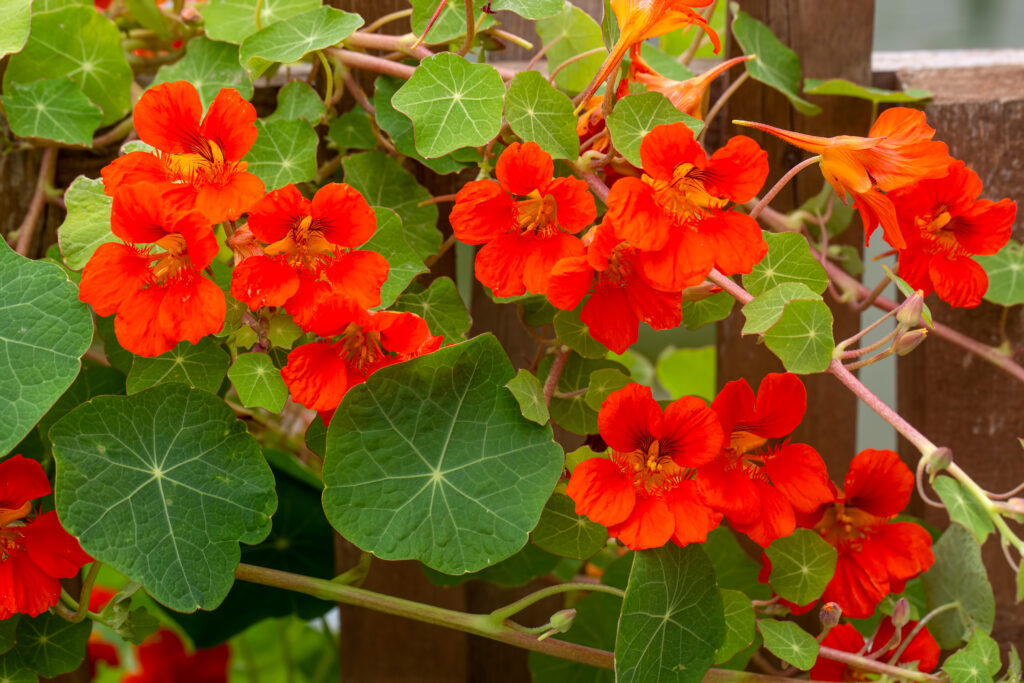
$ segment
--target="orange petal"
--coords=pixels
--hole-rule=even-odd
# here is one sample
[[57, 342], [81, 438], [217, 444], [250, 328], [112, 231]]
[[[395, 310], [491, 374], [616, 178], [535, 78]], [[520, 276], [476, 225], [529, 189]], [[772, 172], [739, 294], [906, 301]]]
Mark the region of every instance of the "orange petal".
[[261, 255], [256, 255], [245, 259], [236, 265], [232, 273], [231, 293], [234, 298], [244, 303], [253, 311], [263, 306], [283, 306], [299, 289], [299, 278], [295, 271], [279, 258], [273, 258]]
[[609, 526], [609, 534], [617, 538], [630, 549], [639, 550], [664, 546], [672, 536], [675, 526], [675, 519], [662, 497], [649, 497], [641, 495], [637, 497], [632, 513], [626, 520], [618, 524]]
[[567, 495], [575, 501], [575, 510], [577, 514], [585, 515], [594, 522], [608, 526], [622, 522], [630, 516], [636, 502], [636, 491], [631, 480], [615, 463], [608, 459], [596, 457], [585, 460], [574, 468], [566, 490]]
[[233, 161], [242, 159], [249, 151], [257, 136], [255, 124], [257, 114], [253, 105], [244, 99], [236, 89], [224, 88], [216, 96], [200, 126], [200, 134], [219, 146], [225, 159]]
[[353, 248], [362, 245], [372, 237], [377, 227], [376, 217], [366, 200], [355, 188], [343, 183], [331, 183], [318, 190], [312, 200], [311, 215], [315, 223], [329, 242], [336, 245]]
[[535, 142], [529, 141], [522, 144], [514, 142], [502, 152], [495, 166], [495, 174], [499, 184], [506, 191], [516, 195], [525, 196], [537, 190], [544, 190], [553, 178], [554, 170], [552, 157], [542, 150]]
[[455, 206], [452, 208], [449, 219], [456, 237], [460, 241], [467, 244], [482, 244], [495, 239], [517, 225], [516, 220], [516, 202], [496, 182], [489, 180], [480, 180], [467, 183], [457, 193]]
[[143, 141], [164, 152], [171, 154], [193, 153], [201, 150], [205, 141], [199, 127], [203, 109], [198, 93], [192, 84], [184, 80], [155, 86], [144, 93], [135, 106], [133, 118], [135, 130]]
[[562, 232], [546, 238], [530, 239], [532, 243], [530, 253], [525, 262], [523, 274], [523, 281], [528, 291], [535, 294], [546, 294], [548, 287], [549, 279], [556, 264], [562, 259], [585, 256], [586, 250], [580, 240], [572, 235]]
[[116, 243], [106, 243], [99, 246], [84, 268], [79, 289], [79, 298], [92, 306], [97, 315], [106, 316], [115, 314], [126, 300], [143, 288], [149, 279], [150, 269], [150, 261], [148, 257], [132, 247]]
[[628, 453], [646, 448], [652, 441], [661, 438], [663, 417], [661, 408], [654, 399], [650, 388], [636, 383], [631, 383], [612, 393], [602, 403], [598, 417], [598, 422], [600, 434], [609, 447], [622, 453]]
[[294, 400], [308, 408], [319, 411], [333, 410], [339, 405], [348, 387], [347, 376], [347, 364], [341, 355], [341, 342], [334, 344], [318, 343], [304, 344], [289, 352], [287, 364], [281, 369], [281, 374]]

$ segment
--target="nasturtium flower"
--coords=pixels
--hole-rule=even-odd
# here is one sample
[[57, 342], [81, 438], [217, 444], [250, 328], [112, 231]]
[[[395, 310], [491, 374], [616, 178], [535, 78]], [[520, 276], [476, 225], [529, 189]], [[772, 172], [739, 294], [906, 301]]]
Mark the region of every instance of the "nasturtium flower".
[[826, 466], [818, 453], [808, 445], [791, 443], [784, 440], [799, 424], [806, 410], [806, 390], [798, 377], [791, 373], [770, 373], [762, 380], [756, 396], [744, 378], [727, 383], [710, 406], [717, 415], [726, 437], [724, 447], [713, 461], [699, 469], [697, 480], [700, 492], [707, 504], [725, 515], [732, 527], [763, 547], [768, 546], [775, 539], [789, 535], [796, 527], [796, 512], [811, 513], [833, 499]]
[[218, 286], [202, 275], [202, 271], [211, 264], [218, 250], [218, 244], [208, 218], [197, 211], [185, 211], [165, 199], [159, 186], [141, 183], [124, 187], [114, 196], [111, 212], [111, 230], [123, 242], [101, 244], [84, 268], [79, 294], [81, 300], [92, 305], [97, 314], [104, 316], [115, 314], [115, 333], [122, 346], [133, 353], [150, 357], [160, 355], [184, 340], [194, 343], [222, 328], [226, 310], [224, 294]]
[[617, 236], [615, 226], [606, 218], [593, 232], [586, 256], [571, 257], [558, 261], [551, 274], [547, 295], [550, 302], [559, 309], [570, 310], [576, 308], [588, 292], [592, 293], [580, 313], [581, 320], [588, 326], [592, 337], [617, 353], [622, 353], [637, 341], [639, 322], [645, 322], [655, 329], [672, 329], [680, 325], [682, 317], [682, 296], [680, 291], [667, 292], [656, 289], [636, 267], [637, 252], [630, 244]]
[[477, 255], [475, 265], [476, 278], [497, 296], [517, 296], [529, 291], [535, 294], [545, 294], [551, 269], [560, 259], [585, 254], [584, 246], [575, 235], [596, 218], [595, 202], [584, 181], [572, 177], [555, 178], [552, 158], [534, 142], [512, 144], [501, 153], [494, 170], [498, 181], [482, 180], [469, 182], [458, 191], [450, 219], [456, 239], [468, 244], [484, 244]]
[[760, 191], [768, 173], [767, 153], [748, 137], [736, 136], [709, 158], [684, 123], [656, 126], [643, 140], [640, 151], [644, 173], [642, 178], [622, 178], [613, 184], [607, 200], [608, 212], [623, 238], [640, 252], [636, 263], [650, 281], [666, 292], [700, 284], [714, 267], [728, 275], [747, 272], [767, 254], [767, 244], [755, 219], [728, 207], [730, 202], [745, 203]]
[[866, 138], [846, 135], [827, 138], [788, 131], [759, 123], [739, 121], [733, 123], [756, 128], [821, 157], [819, 165], [825, 179], [845, 203], [848, 192], [854, 199], [853, 205], [860, 212], [867, 239], [880, 223], [886, 239], [895, 249], [904, 249], [906, 245], [892, 201], [888, 194], [919, 180], [945, 176], [952, 161], [945, 143], [931, 140], [936, 131], [927, 125], [924, 111], [896, 107], [885, 111], [878, 117]]
[[670, 540], [681, 546], [706, 540], [707, 533], [719, 524], [722, 516], [703, 504], [693, 479], [695, 469], [713, 458], [721, 448], [723, 433], [713, 412], [697, 396], [682, 397], [663, 410], [653, 398], [650, 388], [637, 384], [630, 384], [606, 397], [599, 412], [598, 421], [600, 434], [609, 447], [606, 456], [586, 459], [573, 470], [566, 492], [575, 502], [576, 512], [608, 527], [609, 534], [634, 550], [661, 547]]
[[649, 92], [660, 92], [680, 111], [697, 119], [704, 119], [704, 99], [712, 81], [730, 68], [738, 64], [756, 58], [752, 55], [745, 55], [726, 60], [703, 73], [682, 81], [664, 77], [643, 60], [639, 53], [631, 57], [628, 80], [644, 84]]
[[247, 226], [257, 240], [268, 243], [261, 254], [245, 258], [234, 269], [231, 286], [232, 295], [254, 310], [262, 306], [283, 306], [299, 325], [308, 330], [319, 299], [333, 291], [342, 291], [362, 309], [380, 305], [380, 289], [388, 277], [389, 267], [385, 258], [376, 252], [356, 250], [376, 231], [376, 219], [373, 211], [360, 193], [347, 184], [331, 183], [318, 190], [311, 201], [303, 197], [293, 184], [271, 192], [249, 210]]
[[65, 531], [54, 511], [33, 515], [31, 500], [50, 494], [51, 487], [40, 463], [16, 454], [0, 463], [0, 620], [8, 619], [17, 614], [36, 616], [58, 603], [61, 590], [60, 579], [75, 577], [83, 565], [93, 560], [83, 551], [77, 540]]
[[[821, 642], [822, 646], [854, 654], [861, 654], [885, 664], [905, 666], [916, 663], [916, 670], [923, 673], [931, 672], [937, 667], [940, 650], [939, 646], [926, 627], [921, 629], [905, 647], [897, 660], [895, 656], [901, 644], [881, 654], [875, 654], [889, 645], [895, 632], [895, 628], [890, 617], [886, 616], [882, 620], [869, 646], [855, 627], [847, 623], [838, 625], [829, 630]], [[858, 669], [855, 665], [819, 657], [809, 673], [811, 680], [844, 682], [870, 680], [871, 671]], [[917, 626], [918, 621], [911, 621], [904, 625], [900, 632], [900, 644], [904, 643]]]
[[144, 93], [135, 106], [133, 120], [140, 139], [156, 149], [156, 154], [136, 150], [116, 159], [102, 170], [106, 194], [114, 196], [122, 186], [143, 182], [165, 185], [167, 196], [201, 212], [213, 223], [236, 219], [264, 195], [264, 185], [256, 176], [246, 171], [247, 163], [242, 161], [257, 137], [255, 108], [234, 89], [221, 89], [204, 117], [202, 105], [195, 87], [186, 81], [159, 84]]
[[229, 676], [230, 647], [227, 643], [208, 649], [198, 649], [189, 653], [180, 638], [172, 631], [162, 627], [136, 648], [135, 654], [138, 661], [139, 669], [122, 677], [122, 683], [175, 683], [183, 681], [190, 683], [227, 683]]
[[1008, 198], [996, 202], [980, 199], [982, 184], [977, 174], [960, 161], [955, 161], [946, 177], [920, 181], [889, 194], [894, 203], [906, 246], [898, 251], [899, 275], [913, 287], [929, 295], [933, 290], [945, 301], [954, 307], [973, 307], [979, 305], [988, 287], [988, 277], [984, 270], [972, 257], [997, 253], [1009, 241], [1016, 214], [1016, 204]]

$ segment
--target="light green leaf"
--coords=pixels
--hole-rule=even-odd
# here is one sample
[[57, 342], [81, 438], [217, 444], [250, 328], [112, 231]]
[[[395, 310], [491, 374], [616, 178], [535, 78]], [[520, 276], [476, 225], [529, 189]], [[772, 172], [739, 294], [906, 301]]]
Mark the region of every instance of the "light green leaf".
[[262, 180], [268, 192], [291, 183], [299, 183], [313, 180], [316, 175], [316, 153], [318, 138], [313, 126], [306, 120], [278, 120], [265, 122], [257, 120], [255, 124], [258, 132], [256, 140], [244, 160], [248, 163], [248, 170]]
[[[566, 61], [588, 51], [604, 47], [604, 43], [601, 26], [583, 10], [566, 2], [561, 12], [549, 18], [542, 19], [536, 22], [536, 29], [543, 44], [553, 43], [547, 53], [548, 67], [549, 73]], [[582, 92], [597, 73], [606, 57], [600, 52], [578, 60], [559, 71], [555, 78], [555, 84], [559, 89], [573, 93]]]
[[759, 334], [765, 332], [779, 321], [787, 305], [793, 301], [821, 301], [821, 296], [810, 289], [803, 283], [790, 282], [784, 283], [761, 294], [742, 307], [745, 320], [742, 334]]
[[692, 331], [699, 329], [709, 324], [726, 318], [732, 311], [736, 300], [726, 292], [719, 292], [698, 301], [682, 301], [682, 320], [685, 328]]
[[46, 677], [54, 677], [74, 670], [85, 658], [87, 641], [92, 628], [92, 623], [89, 619], [76, 623], [72, 623], [50, 612], [45, 612], [34, 618], [23, 616], [18, 623], [17, 634], [17, 652], [26, 666]]
[[932, 98], [932, 93], [922, 89], [907, 89], [903, 91], [895, 91], [856, 84], [848, 80], [836, 78], [830, 79], [817, 79], [807, 78], [804, 82], [804, 93], [810, 95], [832, 95], [853, 97], [870, 101], [875, 104], [882, 103], [924, 103]]
[[587, 559], [604, 547], [608, 539], [607, 530], [602, 525], [592, 522], [585, 517], [576, 514], [574, 502], [567, 495], [556, 493], [551, 496], [531, 537], [534, 544], [550, 553], [563, 557], [579, 559]]
[[921, 577], [928, 611], [950, 603], [957, 603], [957, 607], [936, 614], [929, 622], [928, 628], [942, 649], [954, 649], [968, 639], [975, 627], [987, 633], [991, 632], [995, 615], [995, 600], [992, 587], [988, 579], [977, 541], [965, 527], [953, 523], [933, 546], [935, 562], [931, 569]]
[[802, 235], [795, 233], [765, 233], [763, 235], [769, 246], [768, 252], [762, 260], [754, 266], [751, 272], [742, 276], [743, 285], [752, 295], [757, 296], [781, 284], [788, 282], [802, 283], [814, 292], [819, 294], [823, 293], [828, 283], [828, 278], [822, 266], [811, 254], [806, 240]]
[[135, 356], [131, 370], [128, 375], [126, 388], [128, 394], [133, 394], [158, 384], [167, 383], [181, 383], [213, 393], [217, 392], [227, 372], [230, 362], [230, 358], [220, 345], [208, 338], [203, 338], [197, 346], [187, 341], [182, 341], [170, 351], [159, 356], [151, 358]]
[[0, 679], [9, 683], [38, 683], [39, 679], [38, 674], [25, 665], [21, 657], [17, 651], [12, 651], [0, 656]]
[[171, 37], [168, 24], [170, 19], [162, 13], [157, 3], [146, 0], [124, 0], [125, 5], [134, 20], [142, 26], [156, 32], [162, 39]]
[[942, 667], [943, 671], [949, 676], [950, 683], [990, 683], [994, 679], [986, 672], [986, 663], [976, 654], [965, 649], [955, 653], [946, 659]]
[[16, 643], [16, 631], [21, 615], [16, 614], [0, 622], [0, 654], [6, 653], [13, 648]]
[[555, 333], [561, 343], [571, 348], [585, 358], [603, 358], [609, 350], [600, 342], [591, 337], [588, 326], [582, 322], [577, 311], [559, 311], [553, 318]]
[[91, 103], [98, 106], [103, 113], [98, 125], [108, 125], [123, 117], [131, 108], [130, 87], [133, 77], [122, 50], [120, 33], [114, 24], [90, 7], [70, 7], [57, 11], [33, 15], [31, 34], [23, 50], [10, 58], [3, 80], [3, 92], [10, 92], [12, 83], [27, 83], [41, 79], [52, 79], [59, 76], [69, 76]]
[[455, 574], [477, 571], [515, 553], [525, 544], [562, 469], [563, 450], [551, 441], [551, 430], [524, 419], [515, 400], [503, 385], [514, 376], [512, 368], [498, 341], [490, 334], [379, 370], [364, 383], [350, 388], [330, 424], [324, 468], [324, 509], [333, 526], [352, 543], [384, 559], [416, 559], [441, 572]]
[[240, 47], [240, 60], [254, 78], [260, 76], [274, 63], [289, 63], [299, 61], [307, 53], [335, 45], [363, 25], [363, 19], [357, 14], [346, 12], [330, 7], [323, 6], [315, 9], [280, 20], [245, 38]]
[[72, 270], [81, 270], [98, 247], [104, 243], [117, 241], [110, 228], [110, 215], [112, 199], [104, 193], [104, 186], [102, 180], [79, 176], [71, 184], [65, 193], [65, 201], [67, 205], [67, 214], [64, 221], [58, 229], [58, 241], [65, 264]]
[[360, 107], [356, 107], [331, 121], [328, 132], [328, 137], [335, 147], [340, 150], [347, 150], [358, 149], [362, 150], [375, 149], [378, 144], [369, 115], [365, 110]]
[[44, 12], [51, 12], [73, 6], [90, 7], [94, 7], [94, 2], [87, 0], [32, 0], [31, 8], [34, 15], [40, 14]]
[[295, 341], [301, 337], [305, 332], [294, 322], [292, 318], [283, 311], [279, 310], [270, 320], [268, 325], [267, 336], [273, 346], [282, 349], [291, 349]]
[[0, 33], [0, 59], [7, 55], [21, 50], [29, 37], [31, 23], [32, 5], [21, 0], [0, 0], [0, 25], [3, 29]]
[[764, 647], [783, 661], [805, 671], [810, 669], [816, 661], [819, 648], [817, 641], [799, 626], [792, 622], [762, 618], [757, 621], [758, 628], [764, 639]]
[[35, 81], [29, 84], [11, 83], [2, 99], [12, 132], [21, 137], [47, 139], [69, 144], [91, 145], [93, 134], [98, 126], [101, 116], [100, 107], [94, 106], [67, 76], [52, 79]]
[[642, 551], [636, 554], [622, 606], [615, 646], [615, 669], [617, 683], [700, 682], [713, 662], [716, 650], [724, 643], [726, 630], [722, 598], [717, 586], [711, 562], [697, 543], [683, 548], [670, 544], [662, 548]]
[[812, 530], [799, 528], [789, 536], [775, 540], [765, 551], [772, 565], [769, 582], [775, 592], [785, 599], [798, 605], [804, 605], [819, 599], [833, 576], [838, 556], [836, 549]]
[[1014, 240], [1010, 240], [997, 254], [986, 256], [979, 256], [974, 258], [985, 270], [989, 279], [989, 286], [984, 298], [993, 303], [1005, 306], [1009, 306], [1024, 303], [1024, 245]]
[[0, 416], [0, 454], [6, 453], [20, 441], [46, 413], [72, 383], [80, 370], [80, 358], [90, 346], [93, 334], [92, 318], [87, 306], [78, 299], [78, 290], [58, 265], [41, 261], [32, 261], [17, 254], [5, 244], [0, 244], [0, 291], [4, 292], [0, 304]]
[[[1007, 670], [1001, 683], [1020, 683], [1022, 679], [1022, 671], [1021, 660], [1018, 652], [1016, 646], [1011, 644], [1009, 648]], [[1017, 601], [1020, 602], [1020, 596]]]
[[949, 476], [941, 475], [934, 480], [932, 485], [947, 509], [951, 520], [964, 526], [973, 534], [979, 545], [983, 544], [989, 534], [994, 531], [994, 525], [989, 514], [974, 497], [964, 490], [956, 480]]
[[[277, 107], [273, 114], [265, 118], [268, 121], [282, 119], [304, 119], [313, 124], [319, 123], [326, 113], [325, 105], [317, 93], [303, 81], [292, 81], [280, 89], [277, 96]], [[359, 107], [347, 113], [362, 112], [366, 117], [366, 112]], [[372, 139], [372, 129], [370, 135]]]
[[726, 631], [725, 640], [715, 653], [715, 663], [720, 664], [726, 662], [739, 652], [750, 646], [756, 636], [755, 621], [754, 613], [750, 598], [740, 591], [720, 589], [724, 607], [724, 611]]
[[[663, 77], [681, 81], [693, 78], [696, 74], [684, 65], [677, 61], [676, 57], [656, 47], [647, 41], [641, 44], [641, 56], [645, 62]], [[701, 31], [695, 31], [692, 33], [701, 33]]]
[[178, 611], [215, 608], [229, 591], [239, 559], [239, 543], [256, 544], [266, 537], [271, 528], [270, 517], [277, 505], [273, 477], [256, 442], [226, 404], [217, 396], [178, 384], [164, 384], [128, 397], [99, 396], [68, 414], [50, 430], [59, 477], [55, 487], [56, 509], [65, 528], [78, 538], [86, 552], [142, 585], [155, 599]]
[[288, 396], [288, 390], [278, 370], [269, 356], [264, 353], [247, 353], [238, 355], [227, 374], [238, 393], [239, 399], [245, 407], [262, 407], [273, 413], [280, 413]]
[[965, 651], [974, 655], [984, 663], [985, 669], [990, 677], [995, 675], [1001, 667], [999, 645], [987, 634], [979, 629], [975, 628], [972, 634]]
[[717, 365], [716, 350], [714, 346], [677, 349], [673, 346], [668, 346], [659, 355], [656, 366], [656, 376], [661, 385], [667, 389], [671, 398], [676, 399], [686, 396], [698, 396], [712, 402], [716, 394], [716, 369]]
[[553, 16], [562, 10], [564, 0], [493, 0], [490, 4], [492, 11], [499, 11], [508, 10], [528, 19], [539, 19]]
[[486, 144], [497, 135], [501, 127], [505, 87], [495, 67], [484, 64], [473, 64], [461, 57], [445, 52], [424, 59], [411, 77], [391, 98], [395, 109], [407, 115], [413, 122], [416, 148], [424, 157], [439, 157], [465, 146], [480, 146]]
[[377, 228], [372, 238], [359, 248], [363, 250], [374, 251], [384, 256], [389, 265], [388, 277], [381, 290], [381, 301], [380, 308], [388, 308], [408, 286], [416, 276], [428, 270], [415, 250], [410, 247], [405, 237], [401, 219], [395, 211], [384, 207], [373, 207], [377, 220]]
[[197, 89], [204, 109], [208, 108], [222, 88], [232, 88], [238, 91], [244, 100], [252, 99], [253, 93], [253, 85], [246, 70], [239, 63], [239, 48], [235, 44], [214, 41], [202, 36], [198, 36], [187, 43], [185, 56], [176, 63], [163, 66], [157, 73], [151, 87], [162, 83], [182, 80], [190, 82]]
[[616, 368], [610, 368], [593, 371], [590, 375], [590, 379], [585, 396], [585, 400], [588, 406], [594, 410], [599, 411], [604, 400], [612, 393], [626, 386], [631, 381], [631, 377]]
[[521, 368], [515, 376], [504, 385], [512, 393], [519, 405], [522, 415], [527, 419], [541, 425], [547, 424], [550, 418], [548, 409], [543, 392], [543, 388], [537, 377], [527, 370]]
[[423, 290], [416, 290], [415, 285], [401, 295], [392, 306], [392, 310], [413, 312], [426, 320], [431, 333], [443, 337], [445, 345], [463, 340], [471, 325], [470, 317], [462, 300], [452, 280], [448, 278], [439, 278], [430, 283], [429, 287]]
[[810, 117], [821, 113], [821, 108], [801, 98], [799, 94], [802, 77], [800, 60], [796, 53], [778, 40], [769, 28], [743, 11], [737, 11], [732, 26], [733, 35], [746, 55], [756, 55], [755, 59], [745, 62], [745, 68], [751, 77], [781, 92], [800, 113]]
[[554, 158], [561, 158], [575, 161], [579, 154], [579, 138], [576, 131], [577, 118], [573, 114], [573, 105], [567, 96], [553, 87], [538, 71], [525, 71], [516, 75], [511, 82], [505, 100], [505, 117], [514, 133], [526, 141], [533, 141]]
[[[322, 0], [210, 0], [201, 11], [207, 36], [214, 40], [241, 43], [249, 36], [266, 27], [292, 16], [321, 7]], [[258, 27], [256, 17], [257, 7], [260, 12]]]
[[371, 206], [382, 206], [394, 210], [402, 220], [406, 241], [422, 259], [437, 252], [441, 244], [441, 234], [437, 229], [438, 209], [435, 204], [420, 206], [421, 202], [431, 198], [430, 193], [419, 184], [413, 176], [394, 159], [378, 150], [348, 156], [342, 162], [346, 182], [360, 192]]
[[[426, 43], [431, 44], [444, 43], [464, 35], [466, 31], [466, 16], [464, 2], [448, 2], [442, 12], [426, 37]], [[413, 32], [420, 37], [440, 4], [440, 0], [411, 0], [413, 12], [411, 18], [411, 25]], [[474, 12], [476, 21], [480, 23], [480, 29], [494, 25], [494, 18], [486, 14], [481, 21], [482, 8], [485, 4], [484, 0], [474, 0]]]
[[825, 371], [830, 364], [835, 346], [833, 338], [833, 318], [830, 308], [822, 301], [804, 301], [791, 301], [787, 304], [781, 318], [763, 336], [765, 345], [782, 361], [787, 371], [800, 374], [811, 374]]
[[[551, 419], [560, 426], [576, 434], [584, 435], [598, 433], [597, 411], [588, 404], [585, 394], [564, 398], [553, 397], [549, 406]], [[555, 391], [565, 394], [571, 394], [588, 387], [592, 373], [604, 369], [616, 369], [625, 374], [626, 367], [613, 361], [601, 359], [586, 359], [574, 352], [569, 355]], [[551, 355], [542, 360], [537, 373], [539, 378], [547, 378], [553, 359]]]
[[607, 126], [616, 149], [633, 165], [639, 167], [643, 165], [640, 153], [641, 145], [644, 137], [659, 125], [683, 122], [696, 134], [703, 128], [703, 122], [680, 112], [663, 94], [656, 92], [628, 95], [617, 102], [613, 111], [607, 119]]

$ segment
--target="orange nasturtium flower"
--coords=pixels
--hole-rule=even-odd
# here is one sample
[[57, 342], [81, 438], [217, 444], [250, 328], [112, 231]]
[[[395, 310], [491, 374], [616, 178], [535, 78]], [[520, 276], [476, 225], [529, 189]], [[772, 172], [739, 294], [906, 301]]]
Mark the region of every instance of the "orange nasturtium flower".
[[854, 197], [853, 205], [860, 212], [867, 239], [880, 223], [886, 239], [895, 249], [904, 249], [906, 245], [891, 198], [886, 194], [920, 180], [945, 176], [952, 161], [945, 143], [932, 140], [936, 130], [927, 125], [924, 112], [907, 108], [893, 108], [883, 112], [877, 119], [866, 138], [846, 135], [826, 138], [788, 131], [759, 123], [734, 121], [738, 125], [750, 126], [776, 136], [791, 144], [820, 156], [820, 168], [825, 179], [845, 203], [848, 193]]
[[185, 339], [195, 344], [205, 337], [222, 329], [226, 309], [225, 295], [216, 284], [201, 274], [211, 264], [219, 248], [209, 220], [197, 211], [184, 211], [164, 198], [161, 187], [144, 183], [125, 186], [114, 196], [111, 212], [111, 230], [124, 243], [104, 243], [97, 249], [84, 268], [79, 293], [81, 300], [91, 305], [98, 315], [108, 316], [116, 313], [115, 332], [122, 346], [135, 354], [150, 357], [164, 353]]
[[528, 290], [535, 294], [545, 294], [551, 269], [562, 258], [584, 255], [585, 249], [575, 234], [592, 222], [596, 215], [595, 202], [585, 182], [571, 177], [555, 178], [552, 158], [533, 141], [522, 144], [513, 142], [499, 157], [495, 169], [497, 181], [483, 180], [469, 182], [459, 190], [449, 218], [456, 238], [467, 244], [485, 244], [476, 256], [475, 271], [477, 279], [500, 297], [517, 296]]
[[135, 128], [141, 140], [156, 148], [157, 154], [137, 151], [116, 159], [102, 171], [106, 193], [113, 197], [121, 186], [143, 182], [174, 185], [166, 193], [189, 208], [196, 208], [213, 223], [236, 219], [264, 195], [263, 182], [246, 170], [248, 163], [241, 161], [256, 139], [256, 110], [234, 89], [221, 89], [205, 115], [196, 89], [185, 80], [157, 85], [147, 91], [136, 104], [133, 117]]
[[596, 457], [585, 460], [573, 470], [566, 492], [575, 502], [576, 512], [608, 527], [609, 533], [633, 550], [661, 547], [670, 540], [681, 546], [706, 540], [707, 533], [718, 525], [722, 517], [703, 503], [693, 477], [696, 468], [712, 459], [721, 448], [723, 433], [714, 414], [700, 398], [689, 396], [678, 399], [663, 410], [653, 398], [650, 387], [632, 383], [609, 395], [602, 404], [598, 418], [599, 431], [608, 447], [607, 457]]
[[713, 80], [733, 66], [755, 58], [754, 55], [739, 56], [725, 61], [703, 73], [683, 81], [675, 80], [662, 76], [646, 63], [639, 53], [632, 56], [629, 71], [629, 80], [646, 85], [648, 91], [658, 92], [666, 96], [679, 111], [701, 120], [704, 116], [703, 105], [704, 97]]

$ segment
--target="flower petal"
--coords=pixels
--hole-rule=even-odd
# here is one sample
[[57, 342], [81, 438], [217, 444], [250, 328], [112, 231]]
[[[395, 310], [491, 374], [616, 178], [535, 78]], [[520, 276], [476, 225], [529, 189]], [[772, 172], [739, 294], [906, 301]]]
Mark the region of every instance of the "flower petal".
[[719, 525], [723, 516], [706, 505], [698, 492], [695, 480], [686, 480], [681, 482], [673, 489], [665, 494], [664, 499], [670, 513], [674, 519], [674, 528], [671, 539], [676, 545], [684, 546], [690, 543], [704, 543], [707, 539], [707, 534]]
[[654, 399], [650, 388], [636, 383], [631, 383], [609, 394], [602, 404], [598, 416], [599, 433], [610, 448], [621, 453], [628, 453], [634, 450], [642, 450], [662, 436], [662, 410]]
[[331, 183], [318, 190], [312, 200], [311, 213], [315, 226], [319, 228], [327, 240], [333, 244], [352, 248], [360, 246], [370, 239], [376, 230], [376, 217], [365, 198], [355, 189], [345, 183]]
[[194, 153], [200, 150], [203, 143], [200, 122], [202, 115], [202, 105], [197, 91], [191, 83], [184, 81], [176, 81], [155, 86], [146, 91], [135, 105], [133, 117], [134, 126], [141, 140], [168, 154]]
[[304, 344], [291, 351], [288, 356], [288, 361], [281, 371], [281, 375], [295, 401], [310, 409], [319, 411], [335, 409], [340, 403], [348, 387], [347, 376], [347, 364], [342, 355], [341, 342], [335, 344], [317, 343]]
[[243, 260], [232, 270], [231, 293], [234, 298], [246, 304], [252, 311], [264, 306], [283, 306], [299, 289], [299, 276], [282, 259], [256, 255]]
[[456, 237], [460, 241], [467, 244], [482, 244], [493, 240], [504, 234], [517, 225], [516, 216], [516, 202], [496, 182], [489, 180], [480, 180], [467, 183], [456, 193], [456, 202], [449, 215], [449, 219]]
[[821, 457], [814, 448], [805, 444], [792, 444], [786, 443], [765, 460], [765, 469], [773, 484], [795, 509], [806, 514], [812, 513], [820, 506], [834, 501], [833, 492], [830, 485], [827, 468]]
[[683, 467], [694, 468], [711, 462], [722, 450], [724, 435], [716, 414], [705, 404], [704, 400], [694, 396], [685, 396], [671, 403], [665, 410], [661, 438], [661, 452], [671, 456], [675, 463]]
[[577, 514], [584, 515], [596, 523], [609, 526], [623, 522], [631, 515], [636, 502], [636, 491], [631, 479], [611, 459], [598, 457], [588, 459], [577, 465], [573, 471], [565, 493], [575, 501], [575, 510]]
[[242, 159], [249, 151], [258, 136], [255, 124], [257, 113], [253, 105], [244, 99], [237, 90], [230, 88], [222, 88], [210, 106], [200, 127], [200, 132], [205, 138], [218, 145], [225, 159], [233, 161]]
[[639, 495], [631, 515], [621, 523], [609, 526], [609, 535], [617, 538], [630, 549], [639, 550], [664, 546], [673, 535], [675, 520], [662, 497], [651, 497]]
[[909, 502], [914, 486], [914, 475], [894, 451], [888, 450], [865, 449], [853, 458], [849, 471], [845, 478], [844, 489], [846, 504], [882, 518], [892, 517], [902, 512]]
[[597, 341], [616, 353], [623, 353], [638, 340], [639, 319], [630, 304], [626, 291], [622, 288], [603, 283], [599, 280], [594, 292], [581, 311], [580, 319], [589, 329], [591, 336]]
[[525, 196], [536, 190], [541, 190], [543, 194], [548, 184], [552, 181], [554, 173], [553, 159], [534, 142], [529, 141], [522, 144], [515, 142], [510, 145], [502, 152], [495, 166], [495, 174], [499, 183], [504, 190], [514, 195]]

